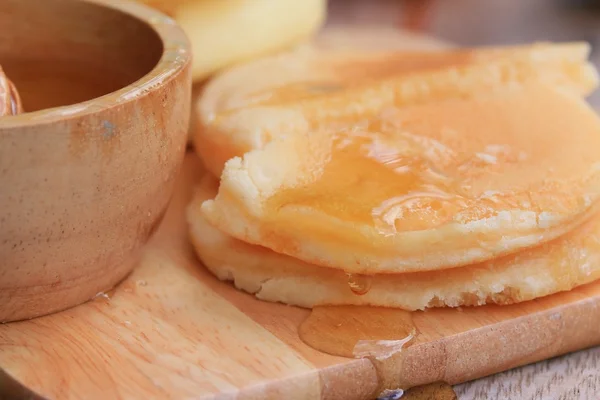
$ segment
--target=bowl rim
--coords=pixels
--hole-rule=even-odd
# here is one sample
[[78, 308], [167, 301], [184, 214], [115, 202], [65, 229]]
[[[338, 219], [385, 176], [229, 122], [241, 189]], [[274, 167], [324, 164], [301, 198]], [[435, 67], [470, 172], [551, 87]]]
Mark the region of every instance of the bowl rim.
[[154, 90], [165, 85], [173, 79], [191, 63], [191, 49], [188, 37], [174, 19], [144, 4], [128, 0], [72, 0], [93, 4], [114, 10], [130, 16], [145, 24], [157, 34], [163, 46], [161, 57], [153, 69], [134, 82], [120, 89], [86, 101], [63, 106], [54, 107], [0, 118], [0, 134], [8, 132], [13, 128], [27, 127], [79, 118], [86, 115], [94, 114], [113, 107], [124, 105], [146, 96]]

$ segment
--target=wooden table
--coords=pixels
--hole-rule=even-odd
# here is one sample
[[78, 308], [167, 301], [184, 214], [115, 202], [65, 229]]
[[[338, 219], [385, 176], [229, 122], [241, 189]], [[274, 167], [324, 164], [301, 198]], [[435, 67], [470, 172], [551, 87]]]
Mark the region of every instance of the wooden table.
[[600, 347], [568, 354], [564, 356], [518, 368], [481, 379], [456, 386], [455, 390], [460, 400], [499, 400], [512, 399], [535, 400], [572, 400], [597, 399], [600, 392]]

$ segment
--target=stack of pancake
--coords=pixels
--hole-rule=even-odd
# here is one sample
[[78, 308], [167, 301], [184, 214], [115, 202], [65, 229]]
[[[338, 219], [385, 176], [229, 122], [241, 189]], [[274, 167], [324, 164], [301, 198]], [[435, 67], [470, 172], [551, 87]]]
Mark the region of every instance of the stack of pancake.
[[430, 307], [514, 303], [570, 289], [600, 278], [600, 120], [584, 99], [599, 85], [596, 71], [587, 61], [589, 48], [584, 42], [421, 52], [294, 52], [237, 66], [209, 82], [195, 111], [201, 123], [194, 137], [195, 147], [210, 174], [205, 175], [188, 209], [191, 238], [200, 260], [220, 279], [233, 281], [237, 287], [262, 299], [307, 307], [345, 304], [386, 306], [414, 310]]

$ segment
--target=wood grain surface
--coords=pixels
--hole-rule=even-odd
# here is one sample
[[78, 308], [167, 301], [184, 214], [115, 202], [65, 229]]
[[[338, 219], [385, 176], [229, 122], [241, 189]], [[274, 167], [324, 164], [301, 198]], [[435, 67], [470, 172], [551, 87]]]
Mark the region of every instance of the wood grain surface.
[[[311, 311], [278, 304], [262, 302], [217, 280], [200, 265], [188, 243], [184, 210], [194, 185], [200, 177], [202, 168], [195, 155], [188, 154], [175, 196], [160, 228], [145, 250], [140, 265], [120, 286], [110, 293], [101, 293], [93, 301], [58, 314], [0, 326], [0, 365], [11, 375], [31, 389], [50, 399], [88, 398], [222, 398], [373, 399], [384, 386], [391, 388], [443, 381], [455, 384], [599, 343], [600, 284], [593, 284], [565, 293], [514, 306], [432, 310], [413, 314], [413, 321], [419, 333], [413, 345], [383, 362], [330, 356], [305, 345], [298, 336], [298, 327]], [[467, 385], [457, 387], [462, 399], [489, 394], [499, 379], [511, 390], [539, 390], [539, 386], [528, 380], [526, 385], [518, 380], [534, 375], [535, 367], [517, 379], [509, 373], [505, 379], [498, 376], [488, 381], [487, 388]], [[505, 388], [496, 388], [500, 399]]]
[[482, 379], [462, 384], [454, 388], [460, 400], [495, 400], [512, 399], [535, 400], [572, 400], [597, 399], [600, 392], [600, 348], [592, 348], [592, 349], [580, 351], [560, 357], [504, 372]]

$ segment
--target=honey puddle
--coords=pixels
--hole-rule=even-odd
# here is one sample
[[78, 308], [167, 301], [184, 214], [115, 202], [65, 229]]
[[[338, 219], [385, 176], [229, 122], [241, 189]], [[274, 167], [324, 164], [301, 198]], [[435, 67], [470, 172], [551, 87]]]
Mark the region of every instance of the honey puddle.
[[[403, 350], [414, 343], [418, 333], [412, 319], [412, 313], [402, 310], [389, 308], [356, 306], [316, 306], [299, 328], [299, 335], [302, 341], [317, 350], [332, 355], [353, 358], [368, 358], [372, 363], [378, 375], [378, 390], [373, 396], [381, 400], [406, 399], [430, 399], [449, 400], [457, 397], [448, 397], [450, 393], [454, 393], [450, 385], [443, 383], [436, 383], [403, 391], [399, 388], [406, 386], [398, 372], [403, 356]], [[370, 278], [360, 275], [349, 275], [349, 285], [354, 292], [367, 292], [370, 285]]]
[[300, 338], [308, 345], [322, 352], [333, 355], [352, 358], [369, 357], [381, 359], [389, 358], [394, 353], [410, 345], [417, 333], [410, 313], [402, 310], [388, 308], [347, 306], [315, 306], [310, 315], [301, 325], [299, 329]]

